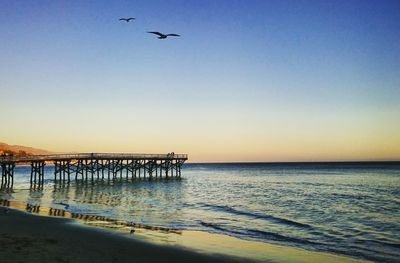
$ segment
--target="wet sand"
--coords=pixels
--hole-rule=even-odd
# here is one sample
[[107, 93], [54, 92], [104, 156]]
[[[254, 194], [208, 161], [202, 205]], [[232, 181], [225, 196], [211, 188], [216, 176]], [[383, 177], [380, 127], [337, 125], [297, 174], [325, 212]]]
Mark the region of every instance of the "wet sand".
[[109, 231], [96, 228], [81, 226], [74, 224], [72, 219], [56, 218], [46, 217], [33, 215], [12, 209], [0, 207], [0, 242], [1, 246], [0, 253], [1, 262], [5, 263], [10, 262], [108, 262], [189, 262], [193, 263], [198, 262], [243, 262], [243, 260], [227, 257], [215, 255], [205, 255], [181, 249], [168, 246], [156, 245], [144, 242]]
[[[5, 202], [18, 210], [4, 207], [0, 207], [0, 254], [1, 262], [126, 262], [219, 262], [324, 262], [328, 263], [341, 262], [355, 263], [364, 261], [344, 256], [327, 253], [308, 251], [303, 249], [244, 240], [224, 235], [214, 234], [198, 231], [169, 231], [151, 230], [141, 227], [133, 227], [118, 223], [99, 220], [78, 220], [60, 217], [53, 217], [54, 213], [49, 213], [48, 208], [35, 209], [29, 213], [23, 212], [26, 205], [22, 203], [13, 201]], [[64, 210], [61, 214], [65, 217], [72, 216]], [[134, 234], [129, 234], [130, 230], [134, 230]], [[43, 216], [48, 213], [53, 216]]]

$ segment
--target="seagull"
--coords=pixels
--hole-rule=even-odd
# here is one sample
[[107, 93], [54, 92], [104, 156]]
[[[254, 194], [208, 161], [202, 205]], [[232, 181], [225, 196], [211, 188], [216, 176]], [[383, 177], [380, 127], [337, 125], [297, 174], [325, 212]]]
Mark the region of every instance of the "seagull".
[[131, 20], [135, 20], [135, 18], [134, 17], [130, 17], [128, 18], [121, 18], [118, 20], [123, 21], [130, 22]]
[[158, 35], [158, 39], [165, 39], [169, 36], [175, 36], [179, 37], [181, 35], [175, 34], [163, 34], [159, 32], [150, 31], [146, 33], [151, 33], [157, 35]]

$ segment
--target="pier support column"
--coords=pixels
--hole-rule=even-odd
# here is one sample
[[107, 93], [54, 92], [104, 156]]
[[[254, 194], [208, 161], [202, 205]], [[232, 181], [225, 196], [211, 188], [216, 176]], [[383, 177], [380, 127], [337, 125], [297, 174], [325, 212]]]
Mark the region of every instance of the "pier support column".
[[70, 173], [71, 161], [69, 160], [63, 160], [61, 161], [54, 161], [54, 167], [55, 165], [54, 174], [54, 178], [55, 182], [58, 178], [61, 181], [65, 182], [67, 175], [67, 180], [69, 183], [70, 179]]
[[101, 172], [102, 176], [101, 177], [103, 181], [104, 179], [104, 172], [105, 168], [104, 165], [104, 161], [102, 160], [100, 161], [101, 167]]
[[84, 160], [84, 164], [85, 176], [85, 181], [89, 180], [88, 179], [88, 160], [86, 160], [88, 159]]
[[13, 186], [14, 178], [14, 173], [15, 163], [2, 163], [1, 165], [2, 173], [1, 188], [9, 188]]
[[158, 176], [158, 168], [159, 166], [158, 161], [155, 161], [154, 165], [154, 169], [156, 174], [155, 175], [156, 179]]
[[70, 161], [67, 161], [67, 170], [68, 182], [70, 182], [70, 168], [71, 164]]
[[75, 174], [75, 180], [79, 179], [78, 178], [78, 175], [81, 174], [81, 178], [83, 181], [84, 175], [83, 176], [84, 167], [83, 160], [79, 159], [81, 160], [77, 160], [76, 164], [74, 165], [76, 165]]
[[115, 180], [117, 176], [117, 162], [114, 160], [112, 160], [110, 161], [111, 167], [113, 180]]
[[95, 162], [96, 166], [96, 171], [97, 181], [100, 177], [100, 160], [96, 160], [96, 164]]
[[[57, 175], [59, 171], [60, 167], [60, 162], [58, 161], [54, 161], [54, 181], [58, 180], [57, 179]], [[33, 170], [34, 169], [31, 169], [31, 172], [30, 181], [32, 185]]]
[[106, 162], [106, 166], [107, 170], [108, 182], [110, 179], [111, 167], [110, 160], [108, 160]]
[[43, 184], [44, 180], [44, 173], [45, 161], [34, 161], [32, 162], [31, 163], [31, 182], [35, 183], [34, 184], [38, 183], [39, 184]]
[[130, 178], [129, 177], [129, 170], [130, 172], [129, 167], [130, 167], [129, 164], [129, 160], [126, 160], [125, 168], [126, 170], [126, 179]]
[[142, 164], [141, 166], [141, 161], [138, 161], [138, 178], [142, 177], [141, 176], [141, 168]]

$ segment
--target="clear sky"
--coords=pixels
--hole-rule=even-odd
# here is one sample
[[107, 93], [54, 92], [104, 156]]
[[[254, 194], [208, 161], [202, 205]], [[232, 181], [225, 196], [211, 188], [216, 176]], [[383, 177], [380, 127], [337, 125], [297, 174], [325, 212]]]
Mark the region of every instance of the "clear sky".
[[[400, 1], [244, 1], [223, 0], [171, 1], [26, 1], [1, 0], [0, 5], [0, 141], [60, 151], [107, 152], [188, 153], [191, 161], [295, 161], [330, 160], [400, 160]], [[160, 41], [145, 31], [177, 33], [183, 36]], [[136, 17], [137, 21], [126, 23], [117, 19], [131, 16]]]

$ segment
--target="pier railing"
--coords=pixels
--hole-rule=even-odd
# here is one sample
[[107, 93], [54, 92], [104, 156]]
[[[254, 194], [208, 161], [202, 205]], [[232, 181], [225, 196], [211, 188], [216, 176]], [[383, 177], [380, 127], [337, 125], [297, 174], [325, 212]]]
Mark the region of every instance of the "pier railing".
[[91, 159], [114, 160], [141, 160], [145, 159], [152, 160], [188, 160], [188, 154], [175, 154], [171, 153], [165, 154], [151, 154], [129, 153], [78, 153], [76, 154], [57, 154], [41, 155], [19, 156], [11, 155], [4, 156], [0, 156], [0, 162], [8, 162], [19, 163], [37, 161], [55, 161], [68, 160]]

